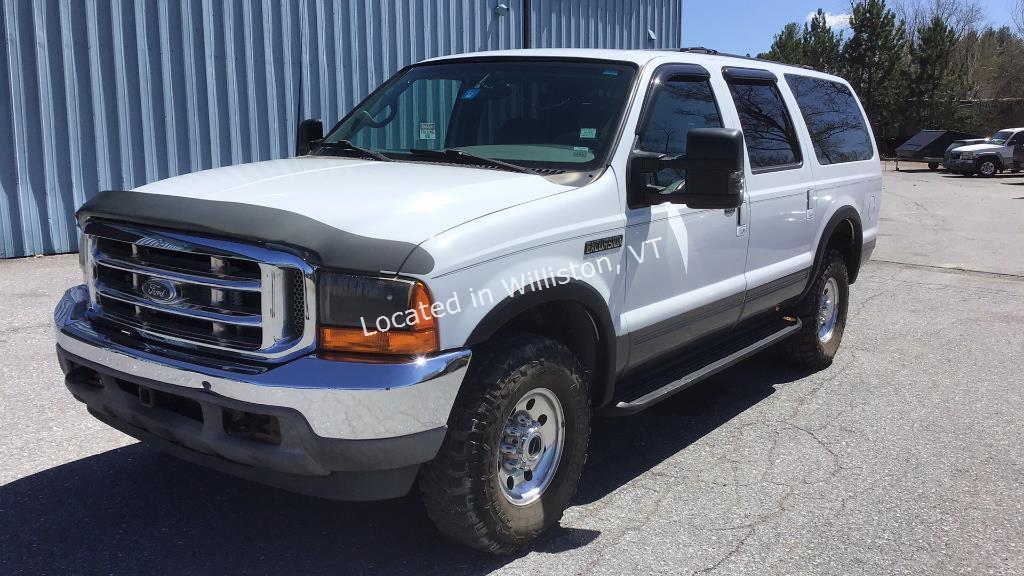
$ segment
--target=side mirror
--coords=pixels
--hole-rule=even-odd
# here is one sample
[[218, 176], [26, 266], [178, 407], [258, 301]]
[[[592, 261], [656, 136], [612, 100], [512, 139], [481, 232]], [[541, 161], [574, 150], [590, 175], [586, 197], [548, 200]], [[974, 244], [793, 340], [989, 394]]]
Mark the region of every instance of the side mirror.
[[[701, 128], [688, 131], [687, 138], [687, 155], [675, 157], [637, 151], [631, 156], [627, 172], [629, 201], [630, 207], [648, 206], [668, 202], [683, 204], [696, 209], [730, 209], [739, 207], [743, 201], [744, 146], [742, 133], [738, 130], [721, 128]], [[659, 172], [666, 169], [686, 170], [685, 181], [674, 191], [665, 193], [648, 185], [647, 174]]]
[[305, 119], [299, 123], [297, 130], [295, 152], [296, 156], [300, 156], [310, 154], [319, 144], [324, 139], [322, 119]]

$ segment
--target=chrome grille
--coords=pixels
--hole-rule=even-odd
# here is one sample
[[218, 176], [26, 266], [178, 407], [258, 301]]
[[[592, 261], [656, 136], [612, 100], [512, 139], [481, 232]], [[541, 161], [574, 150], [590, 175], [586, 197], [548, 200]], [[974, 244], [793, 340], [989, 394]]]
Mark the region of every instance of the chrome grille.
[[309, 308], [313, 286], [311, 267], [291, 254], [232, 241], [201, 237], [170, 231], [144, 229], [119, 223], [89, 222], [85, 228], [92, 318], [133, 330], [143, 337], [195, 348], [272, 359], [293, 355], [311, 348], [314, 336], [313, 313]]

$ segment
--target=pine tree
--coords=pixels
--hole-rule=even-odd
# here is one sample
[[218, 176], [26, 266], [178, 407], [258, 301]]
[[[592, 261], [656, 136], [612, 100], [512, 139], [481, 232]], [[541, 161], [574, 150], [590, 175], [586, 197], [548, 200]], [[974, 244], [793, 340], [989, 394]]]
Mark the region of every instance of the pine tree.
[[876, 137], [883, 141], [900, 133], [900, 125], [906, 113], [905, 89], [908, 70], [906, 31], [902, 22], [898, 23], [894, 12], [888, 9], [884, 0], [863, 0], [854, 4], [850, 24], [852, 35], [842, 49], [845, 75], [858, 94], [873, 125]]
[[963, 75], [956, 54], [958, 40], [955, 32], [936, 14], [927, 26], [921, 27], [917, 32], [917, 42], [911, 49], [912, 80], [908, 92], [914, 105], [913, 109], [920, 125], [925, 128], [935, 128], [952, 124], [957, 101], [963, 89], [962, 82]]
[[804, 63], [804, 53], [803, 38], [798, 24], [794, 23], [790, 23], [785, 25], [782, 31], [774, 37], [774, 40], [768, 52], [759, 54], [757, 58], [761, 58], [778, 62], [790, 64], [800, 65]]
[[805, 24], [802, 38], [803, 58], [802, 63], [825, 72], [834, 73], [838, 71], [842, 41], [841, 35], [833, 31], [828, 25], [824, 11], [819, 8], [809, 24]]

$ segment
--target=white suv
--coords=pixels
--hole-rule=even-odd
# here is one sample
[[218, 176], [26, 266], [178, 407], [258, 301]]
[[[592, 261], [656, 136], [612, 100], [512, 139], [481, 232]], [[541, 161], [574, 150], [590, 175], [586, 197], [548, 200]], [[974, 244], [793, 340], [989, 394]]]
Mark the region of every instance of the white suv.
[[843, 336], [851, 285], [875, 244], [881, 188], [880, 162], [863, 110], [846, 81], [823, 73], [698, 49], [674, 51], [529, 50], [472, 54], [431, 60], [402, 69], [323, 136], [319, 120], [300, 123], [296, 157], [209, 170], [160, 181], [132, 191], [103, 191], [79, 210], [85, 284], [69, 290], [55, 312], [58, 354], [70, 391], [107, 424], [197, 463], [295, 491], [342, 499], [401, 497], [417, 484], [429, 514], [445, 533], [466, 544], [500, 554], [520, 549], [558, 520], [573, 497], [586, 457], [592, 415], [636, 413], [772, 344], [794, 362], [817, 369], [830, 365]]

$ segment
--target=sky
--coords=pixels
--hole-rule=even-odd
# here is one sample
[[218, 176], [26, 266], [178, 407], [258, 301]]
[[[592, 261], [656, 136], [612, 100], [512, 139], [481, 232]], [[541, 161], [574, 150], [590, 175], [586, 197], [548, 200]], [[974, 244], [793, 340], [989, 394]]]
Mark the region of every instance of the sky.
[[[797, 22], [802, 25], [819, 8], [834, 16], [834, 20], [841, 29], [846, 26], [845, 19], [850, 11], [850, 0], [683, 0], [683, 46], [702, 46], [724, 52], [752, 56], [768, 50], [774, 37], [788, 22]], [[1010, 8], [1015, 0], [973, 0], [985, 8], [988, 23], [995, 26], [1010, 25]]]

